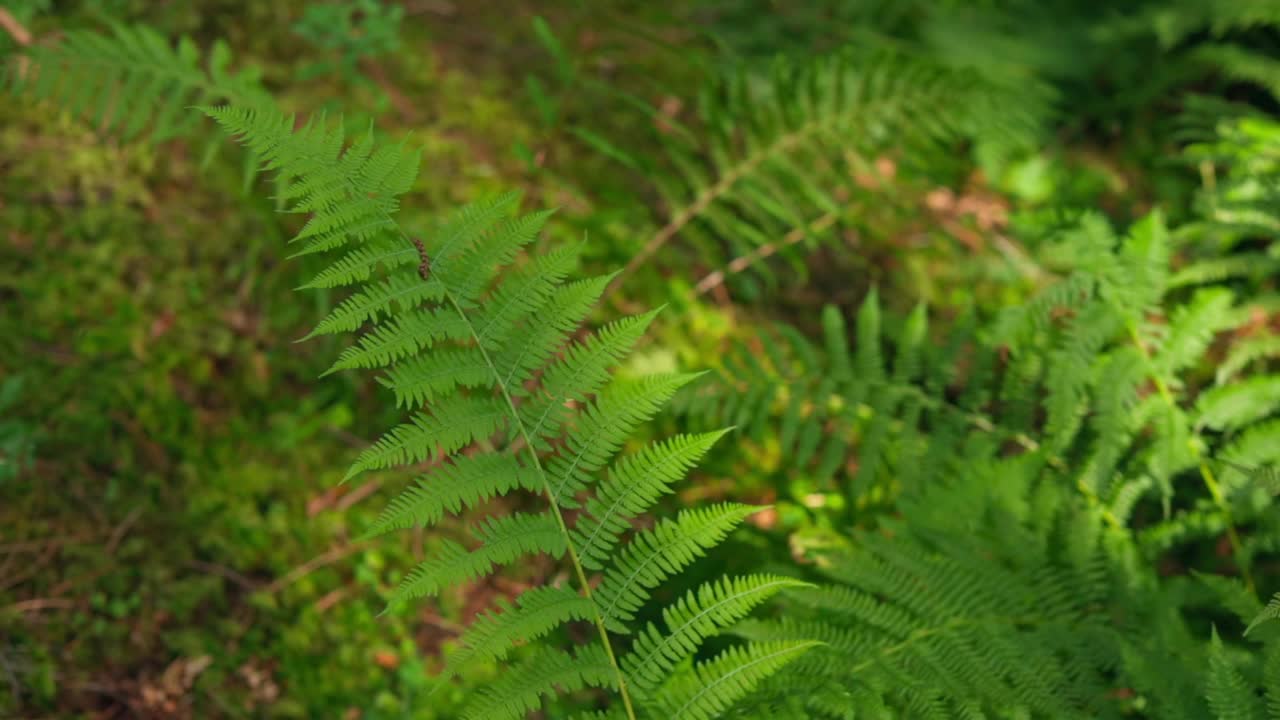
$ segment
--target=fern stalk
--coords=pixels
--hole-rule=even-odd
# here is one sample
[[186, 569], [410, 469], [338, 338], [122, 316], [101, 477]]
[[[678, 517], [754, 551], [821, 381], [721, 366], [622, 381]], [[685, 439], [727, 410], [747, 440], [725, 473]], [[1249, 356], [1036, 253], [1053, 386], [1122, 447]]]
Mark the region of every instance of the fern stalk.
[[[506, 383], [497, 369], [469, 318], [451, 292], [445, 287], [444, 294], [446, 299], [466, 324], [489, 370], [495, 379], [521, 439], [540, 477], [545, 494], [557, 523], [558, 529], [565, 540], [567, 553], [572, 562], [576, 578], [581, 588], [584, 598], [590, 602], [594, 613], [593, 621], [618, 684], [620, 694], [628, 720], [637, 720], [625, 678], [617, 659], [598, 605], [594, 600], [583, 566], [576, 550], [559, 506], [533, 442], [509, 392]], [[404, 242], [413, 243], [397, 222], [395, 226]]]

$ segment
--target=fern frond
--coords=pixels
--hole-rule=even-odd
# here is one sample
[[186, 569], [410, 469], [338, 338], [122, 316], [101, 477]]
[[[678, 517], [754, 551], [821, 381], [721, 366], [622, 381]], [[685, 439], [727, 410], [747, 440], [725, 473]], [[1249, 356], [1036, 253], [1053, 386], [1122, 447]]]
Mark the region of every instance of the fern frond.
[[1200, 395], [1196, 404], [1198, 426], [1218, 430], [1238, 429], [1267, 417], [1280, 408], [1280, 374], [1250, 378], [1235, 384], [1212, 388]]
[[[252, 149], [285, 180], [285, 207], [311, 216], [295, 239], [304, 254], [341, 251], [342, 255], [308, 284], [315, 287], [351, 287], [351, 292], [311, 335], [370, 329], [331, 369], [386, 367], [380, 380], [413, 415], [361, 452], [345, 476], [430, 462], [433, 467], [387, 507], [368, 533], [437, 523], [447, 514], [461, 514], [496, 496], [527, 490], [544, 498], [544, 511], [492, 516], [471, 525], [474, 547], [442, 540], [436, 553], [408, 574], [390, 598], [393, 605], [488, 576], [501, 567], [538, 553], [569, 562], [572, 585], [538, 586], [480, 616], [465, 632], [446, 669], [451, 674], [473, 661], [503, 661], [519, 644], [538, 643], [533, 663], [520, 666], [471, 699], [464, 717], [520, 717], [556, 693], [598, 688], [616, 691], [627, 720], [636, 720], [636, 703], [611, 633], [622, 633], [651, 588], [709, 550], [755, 508], [731, 505], [689, 510], [631, 538], [620, 552], [614, 548], [724, 432], [654, 442], [632, 455], [613, 460], [631, 434], [695, 375], [619, 379], [614, 371], [640, 339], [656, 313], [623, 318], [575, 338], [611, 277], [568, 283], [581, 248], [569, 247], [534, 256], [526, 252], [550, 213], [515, 216], [518, 195], [504, 195], [464, 209], [422, 238], [411, 235], [395, 218], [400, 196], [414, 184], [419, 154], [400, 145], [381, 146], [370, 131], [349, 142], [342, 128], [315, 118], [296, 130], [292, 119], [256, 109], [211, 108], [205, 112]], [[571, 654], [547, 649], [543, 639], [580, 620], [594, 624], [600, 640]], [[690, 706], [691, 711], [726, 703], [784, 661], [780, 655]], [[586, 493], [586, 511], [572, 518], [564, 513]], [[612, 462], [612, 471], [602, 483], [595, 475]], [[794, 643], [787, 658], [808, 648]], [[602, 574], [598, 590], [588, 572]], [[699, 639], [710, 630], [698, 624]]]
[[364, 289], [348, 297], [329, 313], [303, 340], [320, 335], [355, 331], [367, 322], [416, 308], [421, 302], [442, 300], [445, 288], [437, 281], [423, 282], [415, 270], [402, 270], [389, 275], [379, 282], [366, 285]]
[[763, 508], [730, 503], [712, 506], [681, 511], [674, 520], [663, 520], [652, 528], [636, 535], [612, 564], [596, 593], [604, 617], [615, 627], [625, 627], [624, 622], [632, 619], [636, 610], [648, 599], [649, 592], [664, 579], [675, 574], [722, 540], [747, 517]]
[[[310, 213], [310, 218], [291, 242], [303, 244], [297, 255], [329, 251], [354, 243], [361, 244], [373, 239], [401, 234], [392, 216], [399, 208], [399, 196], [408, 191], [416, 179], [421, 153], [398, 145], [376, 149], [372, 127], [347, 147], [342, 126], [329, 127], [323, 117], [313, 118], [295, 132], [295, 118], [251, 107], [205, 107], [201, 109], [218, 123], [228, 135], [239, 138], [260, 159], [265, 169], [277, 171], [286, 184], [280, 198], [295, 212]], [[440, 283], [422, 283], [416, 274], [400, 273], [391, 276], [399, 281], [387, 292], [411, 293], [410, 279], [419, 280], [413, 288], [431, 287], [434, 292], [403, 303], [440, 298]], [[354, 330], [358, 323], [335, 326], [342, 330]], [[381, 294], [381, 303], [391, 299]], [[369, 316], [361, 313], [359, 321]]]
[[1280, 81], [1276, 80], [1280, 65], [1275, 59], [1263, 53], [1254, 51], [1240, 44], [1223, 42], [1207, 44], [1197, 47], [1192, 55], [1195, 60], [1216, 72], [1234, 81], [1252, 83], [1264, 89], [1276, 98], [1280, 98]]
[[478, 441], [491, 437], [508, 424], [509, 416], [501, 402], [492, 398], [479, 398], [458, 396], [412, 418], [410, 423], [400, 425], [387, 433], [359, 455], [343, 480], [348, 480], [364, 471], [389, 468], [442, 458]]
[[[824, 643], [761, 690], [767, 699], [840, 691], [866, 695], [860, 704], [888, 707], [910, 717], [937, 712], [941, 717], [1006, 712], [1048, 717], [1101, 716], [1109, 668], [1115, 666], [1120, 643], [1096, 609], [1105, 602], [1109, 585], [1096, 532], [1097, 513], [1080, 510], [1055, 478], [1039, 481], [1044, 460], [1031, 451], [1023, 458], [996, 461], [973, 458], [900, 500], [901, 520], [885, 520], [882, 532], [853, 534], [851, 549], [817, 550], [811, 555], [827, 580], [814, 588], [799, 588], [785, 595], [780, 620], [743, 622], [734, 629], [753, 643], [808, 637]], [[1035, 508], [1044, 508], [1044, 518], [1035, 517]]]
[[112, 24], [107, 34], [78, 29], [67, 32], [53, 44], [40, 43], [23, 49], [5, 69], [3, 83], [15, 92], [40, 100], [51, 100], [98, 125], [104, 131], [117, 133], [126, 139], [134, 139], [145, 130], [156, 141], [189, 135], [196, 129], [199, 117], [186, 112], [189, 107], [229, 102], [242, 106], [274, 107], [274, 101], [262, 87], [256, 70], [230, 71], [230, 46], [220, 40], [213, 45], [206, 60], [191, 38], [183, 37], [175, 45], [157, 31], [142, 25]]
[[650, 376], [638, 381], [615, 381], [599, 395], [595, 403], [583, 411], [576, 426], [568, 433], [564, 451], [551, 458], [547, 465], [553, 499], [563, 506], [572, 506], [572, 496], [589, 482], [592, 474], [602, 468], [639, 424], [653, 416], [674, 394], [679, 388], [695, 379], [696, 374]]
[[1260, 360], [1280, 357], [1280, 336], [1263, 335], [1258, 337], [1250, 338], [1234, 345], [1224, 362], [1218, 367], [1215, 377], [1216, 384], [1221, 385], [1233, 378], [1246, 367]]
[[325, 375], [341, 370], [358, 368], [369, 369], [384, 367], [428, 349], [440, 341], [462, 341], [468, 336], [469, 328], [461, 318], [443, 308], [432, 308], [402, 313], [375, 327], [359, 339], [357, 344], [343, 351], [338, 360], [326, 371]]
[[[776, 256], [798, 267], [801, 254], [858, 226], [858, 217], [893, 201], [896, 193], [883, 191], [891, 178], [874, 164], [880, 154], [904, 155], [900, 166], [907, 167], [914, 155], [963, 137], [979, 135], [1024, 141], [1035, 132], [1039, 110], [1024, 91], [1015, 102], [1006, 102], [1011, 87], [986, 81], [978, 73], [894, 52], [864, 52], [851, 48], [799, 64], [779, 59], [764, 78], [732, 74], [699, 98], [702, 136], [663, 135], [665, 168], [649, 175], [664, 204], [660, 227], [627, 265], [633, 271], [677, 238], [694, 252], [697, 262], [724, 268], [752, 257]], [[745, 274], [734, 272], [732, 277], [749, 289], [757, 286]], [[679, 259], [686, 254], [666, 250], [663, 255]]]
[[496, 609], [482, 614], [469, 626], [461, 638], [462, 648], [449, 658], [451, 668], [461, 668], [471, 663], [502, 659], [515, 645], [542, 637], [564, 624], [576, 620], [591, 620], [596, 612], [592, 600], [568, 588], [548, 586], [535, 588], [522, 593], [514, 604], [499, 599]]
[[[822, 344], [810, 341], [795, 329], [785, 325], [769, 328], [762, 339], [731, 344], [716, 375], [677, 397], [678, 409], [703, 426], [738, 425], [741, 435], [766, 446], [775, 444], [788, 462], [787, 471], [804, 468], [816, 484], [841, 474], [855, 450], [858, 465], [850, 470], [850, 492], [854, 497], [871, 489], [890, 472], [910, 474], [938, 464], [893, 463], [894, 457], [921, 452], [918, 438], [925, 427], [930, 431], [930, 452], [943, 452], [946, 437], [961, 437], [973, 429], [1028, 447], [1037, 445], [1026, 433], [1035, 430], [1030, 420], [993, 416], [980, 392], [990, 392], [991, 378], [983, 377], [977, 364], [991, 362], [997, 353], [971, 330], [954, 334], [946, 348], [936, 347], [929, 339], [927, 308], [918, 305], [900, 326], [895, 317], [893, 334], [883, 324], [877, 294], [869, 293], [859, 309], [853, 338], [839, 309], [827, 306], [822, 312]], [[972, 364], [977, 372], [967, 383], [956, 377], [957, 368]], [[949, 395], [949, 388], [961, 383], [966, 391], [957, 398]]]
[[1275, 720], [1280, 717], [1280, 649], [1273, 645], [1268, 649], [1263, 671], [1265, 688], [1265, 703], [1269, 720]]

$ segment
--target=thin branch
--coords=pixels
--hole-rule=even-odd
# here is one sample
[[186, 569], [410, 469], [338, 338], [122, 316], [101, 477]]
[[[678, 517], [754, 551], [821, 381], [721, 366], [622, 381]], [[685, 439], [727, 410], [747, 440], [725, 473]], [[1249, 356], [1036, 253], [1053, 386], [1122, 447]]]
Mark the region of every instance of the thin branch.
[[28, 541], [23, 541], [5, 544], [0, 544], [0, 554], [25, 552], [35, 550], [42, 550], [51, 545], [67, 544], [89, 539], [93, 535], [87, 534], [61, 536]]
[[142, 513], [142, 508], [138, 507], [133, 510], [117, 528], [113, 532], [106, 546], [105, 551], [107, 555], [113, 555], [130, 528], [135, 523]]
[[332, 549], [295, 568], [285, 575], [277, 579], [263, 589], [268, 593], [276, 593], [310, 573], [318, 569], [368, 547], [370, 543], [355, 543]]
[[24, 47], [29, 46], [32, 40], [32, 35], [12, 14], [9, 10], [0, 6], [0, 25], [18, 45]]
[[33, 612], [48, 609], [69, 609], [75, 607], [75, 602], [67, 598], [36, 598], [14, 603], [0, 610], [6, 612]]
[[230, 568], [213, 563], [197, 560], [188, 561], [187, 565], [194, 568], [215, 574], [228, 580], [248, 591], [252, 592], [258, 590], [259, 584], [240, 573]]

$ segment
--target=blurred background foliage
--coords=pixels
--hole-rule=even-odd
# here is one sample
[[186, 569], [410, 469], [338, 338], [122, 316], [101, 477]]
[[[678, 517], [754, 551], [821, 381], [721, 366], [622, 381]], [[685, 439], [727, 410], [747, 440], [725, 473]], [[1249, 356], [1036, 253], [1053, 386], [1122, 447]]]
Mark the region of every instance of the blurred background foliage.
[[[1173, 226], [1188, 218], [1205, 174], [1185, 157], [1189, 93], [1267, 113], [1276, 110], [1278, 25], [1252, 4], [1199, 0], [1098, 3], [1064, 0], [714, 0], [561, 2], [129, 0], [0, 0], [7, 16], [0, 53], [79, 29], [143, 22], [172, 40], [188, 35], [203, 50], [225, 41], [236, 70], [253, 68], [282, 107], [296, 111], [330, 110], [425, 146], [424, 170], [405, 211], [433, 215], [492, 190], [522, 187], [528, 205], [559, 206], [548, 242], [587, 237], [589, 265], [628, 268], [605, 313], [670, 303], [638, 361], [649, 369], [718, 367], [730, 341], [749, 341], [779, 321], [818, 339], [823, 305], [852, 313], [875, 287], [892, 328], [921, 299], [945, 317], [970, 304], [991, 309], [1021, 302], [1036, 285], [1017, 260], [1040, 252], [1031, 233], [1022, 248], [1006, 237], [1023, 210], [1099, 207], [1121, 225], [1159, 205]], [[284, 261], [284, 233], [271, 202], [247, 190], [239, 163], [206, 161], [199, 137], [154, 144], [96, 127], [56, 103], [0, 102], [0, 620], [0, 717], [448, 718], [457, 699], [447, 691], [421, 702], [458, 628], [492, 595], [518, 588], [528, 577], [458, 590], [433, 603], [377, 614], [405, 568], [432, 550], [433, 537], [357, 542], [387, 494], [376, 478], [346, 487], [337, 481], [360, 445], [395, 415], [376, 389], [342, 374], [315, 380], [341, 348], [332, 340], [293, 344], [328, 306], [293, 291], [309, 268]], [[940, 75], [941, 93], [973, 93], [973, 117], [952, 116], [962, 152], [912, 154], [899, 129], [929, 115], [929, 104], [852, 115], [841, 128], [873, 163], [843, 166], [838, 148], [817, 140], [801, 161], [833, 178], [796, 206], [760, 218], [771, 234], [754, 244], [710, 210], [692, 220], [680, 208], [758, 201], [769, 188], [727, 184], [760, 147], [787, 140], [790, 130], [750, 116], [800, 64], [831, 51], [855, 65], [888, 55]], [[787, 465], [777, 444], [750, 434], [709, 460], [686, 496], [777, 502], [729, 558], [790, 555], [787, 536], [845, 500]], [[799, 183], [780, 167], [771, 183]]]

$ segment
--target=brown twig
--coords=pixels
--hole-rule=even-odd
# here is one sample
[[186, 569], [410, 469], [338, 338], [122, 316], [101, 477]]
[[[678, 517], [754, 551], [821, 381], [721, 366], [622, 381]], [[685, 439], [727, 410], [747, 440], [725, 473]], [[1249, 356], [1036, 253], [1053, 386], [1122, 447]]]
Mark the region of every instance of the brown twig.
[[88, 539], [93, 536], [87, 534], [79, 534], [47, 538], [43, 539], [17, 542], [0, 545], [0, 554], [21, 552], [46, 549], [49, 545], [61, 545]]
[[323, 614], [347, 597], [350, 593], [350, 589], [344, 586], [331, 591], [317, 600], [314, 607], [318, 614]]
[[341, 497], [335, 505], [335, 510], [340, 512], [348, 509], [366, 498], [375, 492], [381, 485], [376, 481], [369, 481], [355, 490]]
[[32, 38], [30, 31], [25, 28], [7, 9], [0, 7], [0, 25], [13, 39], [20, 46], [25, 47], [31, 44]]
[[137, 520], [141, 516], [142, 508], [138, 507], [133, 510], [125, 519], [113, 532], [106, 546], [105, 551], [107, 555], [113, 555], [130, 528]]
[[322, 567], [368, 547], [369, 543], [356, 543], [332, 549], [295, 568], [285, 575], [277, 579], [264, 588], [265, 592], [273, 594], [281, 590], [310, 573]]
[[75, 602], [67, 598], [36, 598], [17, 602], [2, 609], [2, 611], [9, 612], [30, 612], [48, 609], [68, 609], [75, 606]]
[[[8, 577], [0, 579], [0, 591], [15, 586], [35, 576], [42, 568], [46, 566], [59, 549], [59, 545], [55, 543], [49, 543], [37, 559], [28, 564], [24, 572], [18, 572]], [[5, 567], [6, 573], [10, 563], [6, 561]]]
[[212, 563], [198, 560], [190, 560], [187, 565], [194, 568], [215, 574], [236, 584], [248, 591], [252, 592], [257, 590], [259, 584], [240, 573], [230, 568]]
[[418, 121], [418, 113], [413, 103], [391, 81], [382, 65], [373, 60], [366, 59], [361, 63], [363, 68], [387, 96], [404, 122], [411, 123]]

